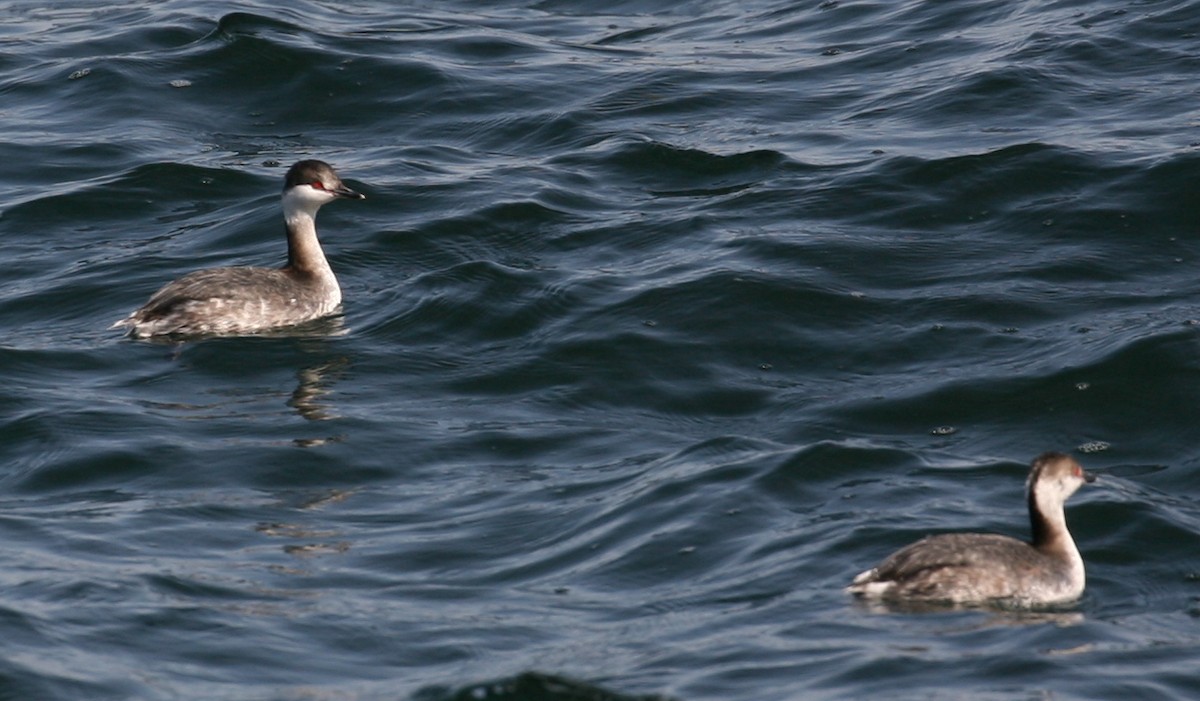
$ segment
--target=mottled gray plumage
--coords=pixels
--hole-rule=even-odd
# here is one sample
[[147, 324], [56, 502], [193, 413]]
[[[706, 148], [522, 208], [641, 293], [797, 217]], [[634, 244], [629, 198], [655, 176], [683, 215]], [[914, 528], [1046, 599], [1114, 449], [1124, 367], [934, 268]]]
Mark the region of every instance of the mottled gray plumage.
[[1020, 605], [1060, 603], [1078, 598], [1086, 585], [1083, 563], [1065, 522], [1064, 503], [1083, 483], [1095, 480], [1075, 460], [1061, 453], [1046, 453], [1033, 461], [1028, 482], [1028, 500], [1033, 536], [1031, 543], [996, 534], [961, 533], [930, 536], [895, 552], [878, 566], [856, 576], [846, 591], [863, 597], [913, 601], [941, 601], [955, 603], [1007, 602]]
[[112, 326], [127, 328], [129, 334], [137, 338], [160, 336], [241, 335], [298, 324], [333, 314], [341, 304], [340, 288], [317, 239], [314, 217], [321, 206], [337, 198], [364, 199], [362, 195], [346, 187], [329, 164], [315, 160], [304, 160], [293, 165], [286, 175], [283, 200], [288, 246], [288, 264], [281, 268], [229, 267], [199, 270], [173, 281], [154, 294], [146, 304]]

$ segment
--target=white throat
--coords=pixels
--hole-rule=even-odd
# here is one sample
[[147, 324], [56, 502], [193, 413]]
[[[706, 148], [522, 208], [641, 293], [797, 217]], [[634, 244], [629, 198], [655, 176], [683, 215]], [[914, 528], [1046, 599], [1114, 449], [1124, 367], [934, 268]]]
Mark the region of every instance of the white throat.
[[316, 190], [306, 184], [289, 188], [283, 195], [282, 202], [285, 221], [289, 228], [312, 229], [315, 233], [315, 220], [316, 214], [320, 207], [334, 198], [327, 193]]

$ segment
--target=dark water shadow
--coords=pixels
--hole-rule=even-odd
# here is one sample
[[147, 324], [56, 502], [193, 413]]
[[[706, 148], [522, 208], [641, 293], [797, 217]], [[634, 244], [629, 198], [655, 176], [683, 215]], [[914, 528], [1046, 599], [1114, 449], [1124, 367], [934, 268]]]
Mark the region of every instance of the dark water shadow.
[[429, 687], [414, 693], [413, 701], [673, 701], [669, 697], [658, 695], [626, 695], [565, 677], [530, 671], [508, 678], [476, 683], [455, 689], [440, 687]]

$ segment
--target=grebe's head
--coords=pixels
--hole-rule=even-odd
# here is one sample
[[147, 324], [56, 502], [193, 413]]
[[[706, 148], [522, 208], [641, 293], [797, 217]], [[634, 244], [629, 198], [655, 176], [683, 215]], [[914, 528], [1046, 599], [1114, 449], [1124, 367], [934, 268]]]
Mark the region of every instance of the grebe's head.
[[365, 199], [365, 196], [347, 187], [341, 180], [334, 169], [327, 163], [317, 160], [303, 160], [294, 164], [289, 170], [285, 178], [284, 193], [285, 198], [293, 197], [319, 206], [337, 198], [358, 199]]
[[1030, 495], [1036, 495], [1039, 500], [1047, 500], [1063, 503], [1080, 487], [1085, 483], [1095, 482], [1095, 475], [1084, 470], [1078, 462], [1066, 454], [1057, 452], [1048, 452], [1039, 456], [1032, 462], [1027, 487]]
[[287, 173], [283, 193], [283, 204], [285, 218], [291, 227], [301, 221], [314, 219], [317, 211], [320, 207], [336, 199], [365, 199], [365, 196], [347, 187], [340, 179], [332, 167], [323, 161], [315, 160], [303, 160], [294, 164]]

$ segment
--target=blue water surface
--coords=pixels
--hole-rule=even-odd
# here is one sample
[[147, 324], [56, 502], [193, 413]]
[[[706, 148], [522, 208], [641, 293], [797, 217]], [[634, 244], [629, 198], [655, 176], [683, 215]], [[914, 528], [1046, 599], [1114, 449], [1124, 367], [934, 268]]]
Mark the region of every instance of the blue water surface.
[[[1200, 94], [1200, 2], [1189, 0], [686, 2], [219, 2], [168, 0], [135, 6], [14, 1], [0, 7], [0, 232], [6, 264], [0, 267], [0, 699], [479, 699], [747, 701], [766, 699], [1193, 699], [1200, 695], [1200, 449], [1196, 442], [1200, 370]], [[841, 588], [892, 550], [927, 534], [964, 529], [1026, 535], [1023, 483], [1029, 460], [1046, 449], [1068, 451], [1101, 477], [1071, 500], [1067, 516], [1088, 568], [1088, 590], [1078, 603], [1049, 611], [881, 610], [850, 601]], [[288, 333], [172, 345], [129, 341], [108, 328], [166, 282], [200, 266], [283, 264], [279, 193], [287, 166], [305, 157], [326, 160], [369, 199], [322, 209], [320, 233], [346, 297], [342, 318]]]

